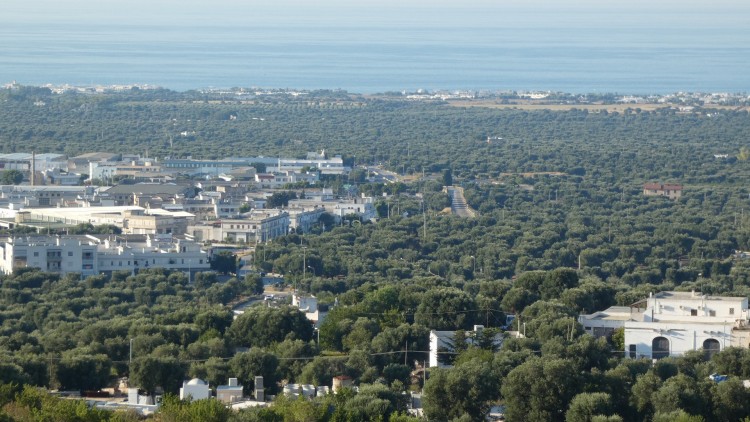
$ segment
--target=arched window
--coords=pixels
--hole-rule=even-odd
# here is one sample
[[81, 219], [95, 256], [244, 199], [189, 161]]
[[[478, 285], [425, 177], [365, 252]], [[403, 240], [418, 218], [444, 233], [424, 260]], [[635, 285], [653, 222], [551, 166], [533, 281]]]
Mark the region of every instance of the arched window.
[[718, 340], [714, 339], [708, 339], [703, 342], [703, 349], [705, 352], [708, 359], [710, 359], [712, 356], [720, 351], [720, 344]]
[[652, 340], [652, 359], [660, 359], [669, 356], [670, 352], [670, 347], [668, 338], [663, 337], [657, 337]]

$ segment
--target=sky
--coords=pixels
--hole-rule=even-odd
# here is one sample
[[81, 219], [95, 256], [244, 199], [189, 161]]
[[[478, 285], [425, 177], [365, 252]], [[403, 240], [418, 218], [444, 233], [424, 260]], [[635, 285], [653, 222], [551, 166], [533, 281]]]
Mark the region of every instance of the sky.
[[0, 21], [7, 20], [37, 22], [87, 22], [91, 21], [176, 24], [174, 23], [216, 20], [233, 23], [248, 22], [283, 22], [312, 25], [384, 23], [420, 25], [512, 25], [520, 20], [526, 25], [538, 16], [539, 22], [558, 21], [572, 23], [583, 23], [595, 16], [600, 22], [588, 22], [594, 24], [632, 19], [633, 25], [669, 23], [676, 19], [682, 20], [686, 25], [718, 25], [728, 20], [750, 23], [750, 2], [739, 0], [631, 0], [627, 1], [593, 0], [472, 0], [465, 1], [447, 0], [287, 0], [263, 1], [209, 0], [3, 0]]

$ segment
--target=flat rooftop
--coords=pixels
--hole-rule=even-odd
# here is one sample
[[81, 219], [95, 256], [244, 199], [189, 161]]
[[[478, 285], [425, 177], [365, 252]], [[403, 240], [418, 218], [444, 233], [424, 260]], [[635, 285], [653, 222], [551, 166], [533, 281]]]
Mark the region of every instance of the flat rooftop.
[[603, 311], [599, 311], [588, 315], [582, 315], [582, 317], [591, 320], [603, 320], [622, 321], [626, 321], [631, 319], [631, 308], [628, 306], [613, 306]]
[[702, 299], [707, 300], [732, 301], [742, 302], [748, 298], [742, 297], [714, 296], [704, 295], [698, 292], [689, 292], [667, 291], [663, 291], [665, 292], [660, 292], [653, 295], [653, 298], [662, 299], [687, 300], [698, 300]]

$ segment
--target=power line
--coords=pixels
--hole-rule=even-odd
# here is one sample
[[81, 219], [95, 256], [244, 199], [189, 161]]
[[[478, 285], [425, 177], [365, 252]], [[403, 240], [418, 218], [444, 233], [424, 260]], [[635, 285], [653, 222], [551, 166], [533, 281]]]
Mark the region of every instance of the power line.
[[[504, 313], [506, 312], [501, 310], [495, 309], [486, 308], [484, 309], [472, 309], [468, 310], [448, 311], [435, 312], [409, 313], [401, 312], [397, 315], [409, 316], [424, 315], [439, 315], [458, 314], [476, 312], [497, 312]], [[384, 316], [393, 316], [394, 314], [389, 313], [385, 312], [379, 313], [355, 312], [354, 315], [361, 315]]]
[[[346, 359], [352, 356], [351, 354], [347, 354], [343, 355], [321, 355], [313, 356], [291, 357], [277, 357], [278, 360], [283, 361], [288, 361], [311, 360], [318, 358], [327, 359]], [[197, 363], [205, 362], [212, 359], [224, 361], [230, 360], [242, 353], [242, 352], [230, 357], [215, 357], [200, 359], [176, 359], [181, 363]], [[405, 349], [396, 351], [376, 352], [365, 353], [368, 356], [379, 356], [406, 353]], [[430, 351], [420, 350], [409, 350], [408, 353], [430, 353]], [[111, 360], [111, 363], [129, 363], [129, 360]], [[459, 354], [456, 352], [438, 351], [437, 354]], [[60, 361], [64, 358], [53, 358], [49, 357], [45, 360], [52, 361]]]

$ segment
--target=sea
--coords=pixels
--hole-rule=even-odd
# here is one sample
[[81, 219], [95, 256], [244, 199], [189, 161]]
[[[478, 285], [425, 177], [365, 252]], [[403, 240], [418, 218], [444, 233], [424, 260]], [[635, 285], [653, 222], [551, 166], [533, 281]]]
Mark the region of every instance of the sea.
[[27, 85], [85, 85], [147, 84], [182, 91], [194, 89], [244, 87], [306, 89], [339, 89], [366, 94], [399, 91], [431, 90], [556, 91], [575, 93], [663, 94], [678, 92], [721, 92], [742, 93], [750, 91], [750, 1], [715, 0], [709, 2], [661, 0], [604, 1], [582, 0], [473, 1], [371, 0], [266, 1], [132, 0], [127, 2], [108, 0], [4, 0], [0, 14], [0, 85], [14, 81]]

